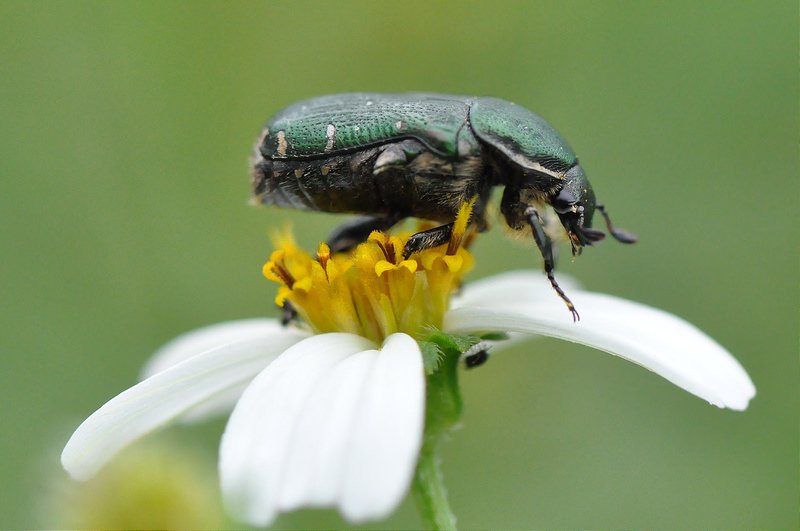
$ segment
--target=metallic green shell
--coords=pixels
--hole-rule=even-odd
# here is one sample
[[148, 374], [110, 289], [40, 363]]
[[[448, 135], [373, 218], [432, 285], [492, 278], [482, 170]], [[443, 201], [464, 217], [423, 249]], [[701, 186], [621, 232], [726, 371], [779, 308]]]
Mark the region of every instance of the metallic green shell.
[[400, 94], [350, 93], [324, 96], [298, 102], [282, 110], [267, 123], [259, 149], [264, 157], [276, 160], [290, 160], [320, 158], [356, 151], [405, 138], [416, 138], [439, 156], [453, 160], [480, 154], [480, 141], [494, 148], [509, 160], [524, 168], [535, 170], [545, 169], [562, 173], [577, 163], [577, 157], [567, 143], [549, 123], [539, 116], [518, 105], [497, 98], [477, 98], [453, 95], [417, 93]]
[[493, 146], [504, 154], [511, 160], [522, 166], [531, 166], [529, 162], [536, 162], [551, 170], [565, 171], [577, 163], [577, 157], [567, 143], [551, 125], [541, 117], [522, 107], [510, 102], [495, 98], [478, 98], [471, 104], [470, 119], [472, 129], [479, 139]]
[[358, 150], [373, 145], [386, 143], [402, 138], [416, 138], [443, 157], [454, 159], [479, 153], [480, 147], [468, 127], [469, 107], [474, 98], [435, 94], [412, 93], [406, 94], [351, 93], [323, 96], [298, 102], [282, 110], [267, 123], [263, 143], [260, 147], [262, 155], [272, 159], [318, 158]]

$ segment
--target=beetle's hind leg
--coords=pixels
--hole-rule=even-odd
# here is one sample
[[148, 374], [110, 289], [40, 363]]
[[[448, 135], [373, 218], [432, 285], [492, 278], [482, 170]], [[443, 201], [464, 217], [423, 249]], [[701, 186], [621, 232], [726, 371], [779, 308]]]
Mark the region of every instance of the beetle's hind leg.
[[391, 215], [389, 216], [358, 216], [338, 226], [328, 237], [327, 243], [330, 248], [331, 252], [345, 252], [350, 250], [359, 244], [367, 240], [371, 232], [377, 230], [382, 231], [386, 231], [403, 219], [402, 216]]

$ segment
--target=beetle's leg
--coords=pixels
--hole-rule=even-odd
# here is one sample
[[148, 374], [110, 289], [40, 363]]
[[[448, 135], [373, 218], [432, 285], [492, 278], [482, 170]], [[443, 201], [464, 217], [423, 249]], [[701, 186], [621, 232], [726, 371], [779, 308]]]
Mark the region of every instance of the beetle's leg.
[[431, 229], [416, 233], [408, 239], [404, 247], [403, 254], [403, 258], [407, 259], [413, 254], [448, 243], [451, 237], [454, 223], [449, 223]]
[[480, 342], [467, 349], [462, 355], [466, 368], [469, 369], [477, 367], [484, 364], [488, 359], [490, 355], [489, 351], [490, 345], [485, 342]]
[[298, 318], [298, 313], [292, 304], [288, 300], [284, 300], [283, 304], [280, 308], [282, 313], [280, 321], [283, 326], [287, 326]]
[[359, 244], [367, 240], [371, 232], [377, 230], [386, 231], [399, 222], [403, 218], [400, 216], [387, 216], [383, 217], [363, 216], [357, 216], [337, 227], [329, 236], [327, 242], [331, 252], [342, 252], [350, 250]]
[[470, 225], [474, 227], [479, 234], [489, 230], [489, 224], [486, 218], [486, 205], [488, 202], [491, 195], [491, 188], [488, 188], [480, 194], [475, 204], [474, 204], [470, 219]]
[[554, 268], [553, 247], [552, 242], [543, 229], [542, 224], [542, 220], [537, 210], [532, 206], [528, 206], [525, 211], [525, 215], [532, 230], [533, 236], [543, 258], [545, 273], [553, 288], [559, 296], [566, 304], [573, 317], [573, 321], [578, 321], [580, 317], [573, 304], [558, 284], [554, 276]]
[[638, 237], [634, 234], [623, 230], [614, 228], [609, 216], [603, 204], [598, 204], [594, 207], [601, 213], [605, 220], [609, 232], [617, 241], [628, 244], [634, 243], [638, 241]]
[[409, 139], [398, 143], [388, 145], [382, 148], [380, 153], [376, 159], [373, 166], [373, 174], [377, 175], [392, 167], [403, 166], [407, 164], [417, 156], [422, 148], [418, 140]]

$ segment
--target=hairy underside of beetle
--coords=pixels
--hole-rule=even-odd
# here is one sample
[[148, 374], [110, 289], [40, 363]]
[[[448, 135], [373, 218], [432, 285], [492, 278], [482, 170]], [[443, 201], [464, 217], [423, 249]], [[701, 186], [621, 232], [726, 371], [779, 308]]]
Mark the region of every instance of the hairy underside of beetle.
[[257, 202], [282, 207], [330, 212], [366, 214], [376, 216], [414, 217], [442, 222], [451, 222], [460, 205], [476, 195], [482, 197], [480, 212], [488, 196], [492, 184], [486, 177], [486, 165], [480, 156], [466, 157], [460, 160], [449, 160], [432, 152], [417, 142], [414, 146], [405, 141], [322, 158], [286, 159], [269, 159], [257, 152], [253, 160], [252, 173], [253, 192]]

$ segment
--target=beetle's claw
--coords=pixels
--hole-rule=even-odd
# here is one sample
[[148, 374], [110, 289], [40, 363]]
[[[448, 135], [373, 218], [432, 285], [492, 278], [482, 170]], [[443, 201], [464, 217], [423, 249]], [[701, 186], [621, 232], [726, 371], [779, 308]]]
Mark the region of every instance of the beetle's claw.
[[556, 290], [559, 295], [566, 304], [568, 309], [572, 316], [574, 324], [580, 320], [580, 316], [570, 299], [566, 295], [560, 288]]

